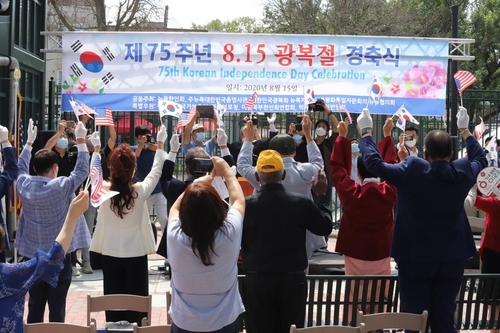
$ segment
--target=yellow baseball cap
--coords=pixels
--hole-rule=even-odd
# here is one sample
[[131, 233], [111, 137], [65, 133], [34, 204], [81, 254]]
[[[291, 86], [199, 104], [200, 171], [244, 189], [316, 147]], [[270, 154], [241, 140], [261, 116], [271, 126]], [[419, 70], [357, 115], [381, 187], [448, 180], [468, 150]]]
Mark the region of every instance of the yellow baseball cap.
[[259, 155], [257, 162], [257, 170], [264, 173], [269, 173], [276, 172], [282, 170], [284, 166], [283, 161], [281, 155], [277, 151], [273, 150], [263, 150]]

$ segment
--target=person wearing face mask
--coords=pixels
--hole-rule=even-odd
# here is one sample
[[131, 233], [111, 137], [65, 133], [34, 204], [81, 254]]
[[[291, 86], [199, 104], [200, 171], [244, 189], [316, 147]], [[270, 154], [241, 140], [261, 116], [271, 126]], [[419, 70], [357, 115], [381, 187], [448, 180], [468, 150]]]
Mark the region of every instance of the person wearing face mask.
[[399, 152], [400, 145], [401, 147], [401, 142], [404, 141], [404, 146], [408, 151], [409, 152], [409, 156], [416, 156], [422, 158], [423, 158], [423, 153], [419, 151], [417, 147], [416, 146], [417, 143], [419, 138], [418, 129], [412, 126], [410, 126], [405, 128], [405, 133], [400, 135], [400, 142], [397, 146], [396, 148]]
[[[210, 139], [206, 141], [206, 128], [201, 124], [196, 124], [196, 121], [200, 116], [198, 112], [196, 114], [185, 127], [183, 137], [183, 146], [182, 144], [183, 155], [185, 156], [188, 150], [195, 147], [201, 147], [211, 156], [215, 153], [215, 149], [217, 144], [215, 136]], [[218, 122], [217, 117], [214, 112], [212, 120], [214, 122], [215, 128], [218, 128]]]
[[359, 184], [361, 185], [362, 183], [359, 177], [357, 166], [357, 161], [360, 156], [359, 141], [358, 139], [354, 138], [350, 140], [351, 144], [351, 157], [352, 161], [351, 174], [351, 179], [355, 181]]
[[[134, 135], [139, 144], [131, 148], [135, 153], [137, 166], [136, 167], [135, 180], [139, 182], [143, 181], [151, 171], [158, 147], [158, 145], [152, 136], [150, 128], [146, 125], [140, 125], [135, 128]], [[161, 187], [159, 182], [157, 182], [152, 192], [146, 199], [148, 209], [151, 214], [153, 207], [156, 213], [156, 219], [153, 223], [153, 225], [158, 221], [163, 231], [167, 223], [167, 201], [161, 192]], [[155, 232], [157, 227], [153, 226]]]
[[[36, 137], [37, 129], [30, 118], [27, 134], [27, 143], [20, 155], [18, 164], [19, 172], [16, 187], [23, 205], [19, 226], [16, 233], [15, 246], [21, 255], [26, 259], [34, 258], [37, 250], [49, 251], [56, 236], [62, 228], [70, 203], [75, 197], [75, 192], [80, 186], [89, 174], [89, 156], [85, 140], [87, 130], [81, 121], [75, 129], [77, 142], [78, 156], [75, 167], [68, 177], [58, 177], [58, 155], [51, 149], [41, 149], [32, 157], [32, 145]], [[64, 264], [56, 287], [52, 287], [48, 282], [39, 282], [32, 287], [29, 292], [27, 323], [43, 322], [45, 309], [47, 302], [49, 307], [49, 322], [65, 322], [66, 298], [71, 283], [72, 275], [71, 257], [70, 253], [79, 248], [84, 248], [90, 246], [90, 234], [83, 214], [78, 217], [75, 234], [64, 260]], [[29, 174], [30, 161], [32, 159], [35, 176]]]
[[[328, 121], [324, 119], [321, 119], [316, 122], [315, 127], [315, 132], [316, 136], [315, 141], [322, 155], [325, 167], [324, 168], [328, 183], [327, 190], [325, 195], [315, 195], [314, 197], [316, 204], [321, 204], [330, 205], [332, 200], [332, 192], [333, 182], [328, 168], [328, 164], [338, 133], [336, 129], [333, 131], [331, 136], [329, 135], [330, 131], [330, 126]], [[339, 123], [337, 119], [330, 111], [330, 117], [333, 121], [334, 125]]]
[[[77, 146], [74, 143], [74, 134], [71, 129], [67, 128], [65, 119], [59, 123], [59, 129], [46, 143], [44, 148], [53, 150], [57, 154], [58, 158], [58, 164], [59, 168], [57, 177], [62, 176], [68, 177], [75, 167], [76, 161], [78, 154]], [[70, 142], [74, 144], [70, 146]]]

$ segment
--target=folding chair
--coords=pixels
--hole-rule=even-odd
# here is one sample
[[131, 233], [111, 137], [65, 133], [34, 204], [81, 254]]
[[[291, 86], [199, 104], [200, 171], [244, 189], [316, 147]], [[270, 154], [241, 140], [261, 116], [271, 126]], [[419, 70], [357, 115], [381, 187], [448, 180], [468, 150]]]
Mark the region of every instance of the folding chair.
[[425, 309], [422, 314], [400, 313], [379, 313], [364, 315], [362, 311], [359, 311], [357, 317], [357, 323], [364, 323], [367, 332], [371, 331], [387, 329], [405, 329], [419, 331], [425, 333], [427, 321], [428, 313]]
[[133, 325], [133, 333], [170, 333], [171, 331], [171, 325], [150, 326], [144, 327], [139, 327], [135, 322]]
[[54, 323], [34, 323], [30, 324], [24, 323], [24, 332], [27, 333], [96, 333], [95, 323], [91, 323], [89, 326], [85, 326], [63, 323]]
[[142, 326], [148, 326], [151, 320], [152, 308], [152, 296], [141, 296], [126, 294], [118, 294], [95, 296], [88, 294], [87, 297], [87, 322], [88, 326], [92, 322], [96, 323], [95, 319], [91, 317], [91, 313], [109, 310], [124, 310], [142, 312], [147, 312], [147, 317], [142, 319]]
[[169, 310], [171, 305], [172, 299], [171, 300], [171, 295], [170, 291], [167, 291], [166, 294], [166, 299], [167, 317], [167, 324], [172, 324], [172, 319], [169, 313]]
[[291, 325], [290, 333], [302, 332], [306, 333], [362, 333], [366, 332], [364, 325], [361, 323], [358, 327], [340, 326], [319, 326], [297, 329], [295, 325]]

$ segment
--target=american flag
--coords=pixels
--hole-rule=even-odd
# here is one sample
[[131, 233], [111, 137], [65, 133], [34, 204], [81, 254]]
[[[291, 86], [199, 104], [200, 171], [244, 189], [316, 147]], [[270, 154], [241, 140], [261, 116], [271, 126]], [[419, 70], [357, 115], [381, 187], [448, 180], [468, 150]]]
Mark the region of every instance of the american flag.
[[110, 108], [106, 108], [105, 111], [105, 117], [103, 118], [98, 118], [99, 112], [96, 114], [95, 121], [95, 125], [98, 126], [114, 126], [113, 118], [112, 116], [112, 112]]
[[255, 109], [255, 98], [258, 97], [258, 93], [256, 92], [254, 92], [249, 98], [245, 104], [244, 105], [245, 108]]
[[484, 133], [486, 129], [484, 122], [482, 117], [479, 117], [481, 120], [480, 124], [476, 125], [474, 131], [476, 139], [479, 139]]
[[115, 191], [111, 191], [103, 186], [103, 176], [101, 160], [98, 153], [90, 171], [89, 176], [91, 179], [92, 190], [91, 191], [91, 203], [94, 207], [98, 207], [101, 203], [119, 193], [119, 192]]
[[194, 106], [190, 111], [188, 114], [184, 113], [183, 112], [179, 118], [176, 128], [176, 131], [179, 131], [185, 126], [189, 123], [196, 114], [196, 106]]
[[462, 95], [462, 92], [470, 86], [477, 81], [476, 77], [471, 73], [467, 71], [457, 71], [454, 75], [454, 77], [459, 94]]

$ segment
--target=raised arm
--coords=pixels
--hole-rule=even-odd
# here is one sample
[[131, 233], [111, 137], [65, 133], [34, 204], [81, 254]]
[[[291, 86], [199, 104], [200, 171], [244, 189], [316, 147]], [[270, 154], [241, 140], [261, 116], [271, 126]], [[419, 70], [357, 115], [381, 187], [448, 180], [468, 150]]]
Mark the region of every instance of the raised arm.
[[199, 117], [199, 113], [197, 112], [196, 111], [196, 115], [192, 117], [192, 118], [186, 126], [185, 125], [183, 136], [183, 141], [184, 145], [188, 145], [190, 143], [191, 139], [192, 128], [196, 122], [196, 121]]
[[79, 122], [75, 129], [75, 133], [77, 144], [78, 153], [75, 167], [68, 177], [60, 177], [61, 184], [61, 188], [65, 189], [68, 194], [75, 192], [78, 187], [85, 181], [89, 174], [89, 156], [85, 138], [87, 134], [87, 130], [82, 122]]
[[148, 196], [151, 194], [158, 183], [162, 173], [162, 169], [167, 155], [164, 149], [164, 143], [167, 138], [166, 127], [162, 125], [161, 129], [158, 133], [157, 137], [157, 141], [158, 147], [155, 154], [153, 165], [150, 171], [143, 181], [138, 183], [143, 187], [145, 195]]
[[214, 165], [214, 168], [212, 173], [214, 177], [216, 176], [220, 176], [224, 177], [228, 190], [231, 204], [231, 208], [238, 210], [242, 216], [244, 216], [245, 210], [245, 198], [242, 190], [236, 177], [230, 167], [222, 158], [216, 157], [211, 157], [212, 161]]
[[239, 155], [238, 154], [237, 169], [238, 173], [243, 177], [256, 189], [260, 189], [260, 185], [255, 176], [255, 169], [252, 164], [253, 159], [252, 158], [253, 147], [252, 143], [253, 133], [253, 125], [251, 121], [247, 121], [246, 127], [243, 130], [245, 140], [242, 145]]
[[0, 176], [0, 199], [5, 195], [16, 178], [18, 174], [18, 168], [15, 150], [8, 139], [8, 130], [5, 126], [0, 126], [0, 141], [2, 145], [2, 149], [4, 154], [4, 170]]
[[[317, 145], [314, 141], [311, 134], [312, 124], [308, 115], [304, 115], [302, 121], [303, 130], [306, 140], [307, 144], [307, 148], [308, 162], [314, 165], [319, 169], [324, 169], [324, 161], [320, 151]], [[317, 178], [317, 171], [315, 176]]]
[[322, 101], [323, 106], [325, 110], [325, 111], [329, 117], [329, 118], [333, 125], [333, 132], [338, 132], [338, 129], [339, 121], [334, 114], [328, 107], [324, 101]]
[[114, 126], [107, 126], [108, 128], [109, 134], [110, 136], [108, 140], [107, 144], [110, 150], [112, 150], [115, 146], [117, 138], [116, 130]]
[[234, 160], [228, 147], [227, 146], [227, 142], [228, 138], [226, 133], [225, 132], [222, 128], [218, 128], [217, 131], [217, 141], [221, 152], [221, 156], [228, 164], [231, 167], [235, 165]]
[[69, 207], [67, 215], [64, 223], [61, 230], [55, 240], [61, 245], [64, 250], [65, 255], [66, 254], [70, 246], [79, 216], [81, 216], [88, 208], [89, 199], [89, 195], [88, 191], [81, 191], [78, 196], [73, 199]]
[[44, 148], [48, 149], [52, 149], [54, 147], [66, 128], [66, 122], [65, 120], [61, 120], [59, 123], [58, 131], [47, 141]]
[[347, 134], [347, 124], [343, 121], [339, 123], [338, 128], [339, 135], [336, 140], [329, 163], [329, 167], [333, 182], [341, 201], [343, 205], [347, 205], [352, 201], [356, 199], [356, 193], [358, 190], [359, 184], [351, 178], [352, 159], [351, 154], [351, 142], [346, 138]]

